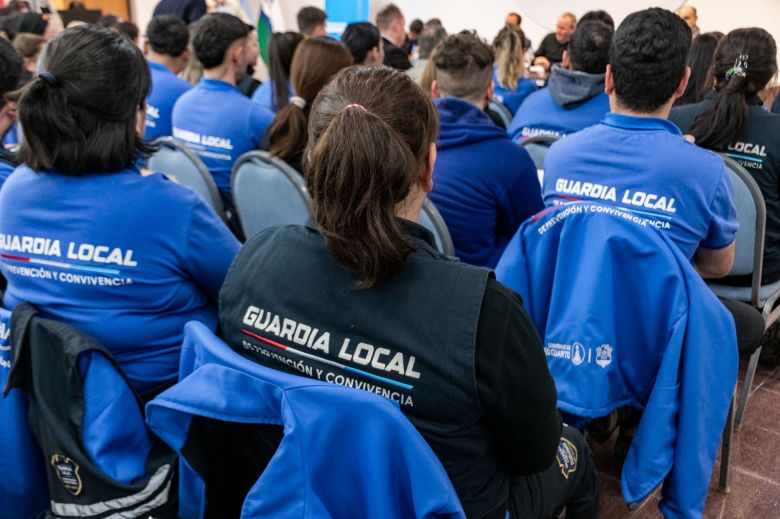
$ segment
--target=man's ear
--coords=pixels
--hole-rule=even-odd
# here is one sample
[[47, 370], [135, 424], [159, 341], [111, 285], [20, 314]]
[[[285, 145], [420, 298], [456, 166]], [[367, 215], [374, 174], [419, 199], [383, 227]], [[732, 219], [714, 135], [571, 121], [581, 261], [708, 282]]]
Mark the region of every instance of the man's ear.
[[244, 48], [244, 42], [238, 41], [231, 47], [229, 51], [229, 55], [230, 61], [236, 64], [239, 64], [243, 62]]
[[569, 53], [567, 49], [563, 51], [562, 59], [562, 63], [563, 68], [570, 70], [572, 69], [571, 62], [571, 58]]
[[493, 81], [491, 79], [491, 81], [486, 92], [486, 98], [487, 104], [491, 102], [494, 96], [495, 85]]
[[674, 93], [675, 100], [680, 97], [684, 94], [687, 87], [691, 77], [691, 68], [686, 66], [685, 71], [681, 80], [677, 88]]
[[606, 69], [605, 78], [605, 93], [608, 95], [612, 95], [614, 92], [614, 78], [612, 69], [610, 64], [608, 64]]

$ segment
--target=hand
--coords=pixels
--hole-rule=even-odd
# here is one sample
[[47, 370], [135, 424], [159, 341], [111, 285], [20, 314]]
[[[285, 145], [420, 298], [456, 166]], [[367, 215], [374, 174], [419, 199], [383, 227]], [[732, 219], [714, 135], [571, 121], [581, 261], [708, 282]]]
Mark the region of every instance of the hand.
[[551, 63], [546, 57], [542, 56], [538, 56], [533, 60], [534, 65], [538, 65], [544, 67], [545, 70], [549, 70], [551, 67]]

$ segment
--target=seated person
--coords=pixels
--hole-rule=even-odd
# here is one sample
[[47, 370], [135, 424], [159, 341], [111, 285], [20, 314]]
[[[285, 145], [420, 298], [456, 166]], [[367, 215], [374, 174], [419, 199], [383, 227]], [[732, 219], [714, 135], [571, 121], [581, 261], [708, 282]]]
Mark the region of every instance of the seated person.
[[289, 31], [280, 33], [275, 33], [270, 37], [269, 54], [269, 79], [258, 87], [251, 97], [252, 101], [275, 113], [288, 104], [290, 96], [294, 95], [290, 83], [290, 69], [294, 53], [298, 45], [305, 38], [299, 33]]
[[553, 65], [552, 73], [545, 88], [528, 96], [520, 107], [507, 131], [512, 139], [517, 141], [540, 135], [564, 136], [600, 122], [603, 115], [609, 111], [609, 98], [604, 92], [604, 80], [613, 30], [605, 24], [598, 22], [587, 22], [579, 24], [570, 41], [561, 65]]
[[[0, 109], [0, 137], [4, 138], [15, 126], [17, 117], [16, 110], [16, 103], [6, 98], [7, 94], [17, 89], [23, 70], [21, 58], [8, 40], [0, 38], [0, 95], [3, 100]], [[17, 164], [16, 155], [0, 145], [0, 188], [14, 170]]]
[[223, 13], [208, 14], [197, 23], [194, 29], [193, 48], [198, 59], [204, 66], [203, 78], [195, 87], [180, 97], [174, 106], [173, 115], [173, 136], [183, 142], [199, 155], [211, 173], [227, 207], [232, 209], [233, 205], [230, 195], [232, 167], [236, 159], [246, 152], [258, 149], [263, 137], [274, 118], [273, 113], [252, 102], [237, 89], [236, 85], [245, 75], [248, 66], [255, 63], [259, 53], [257, 41], [252, 29], [234, 16]]
[[[558, 516], [565, 505], [567, 519], [594, 518], [597, 514], [596, 476], [587, 445], [575, 429], [562, 426], [555, 405], [555, 387], [548, 370], [540, 340], [517, 295], [496, 282], [489, 271], [464, 264], [436, 252], [431, 234], [415, 223], [430, 187], [436, 155], [437, 116], [432, 102], [406, 74], [386, 68], [351, 67], [339, 73], [321, 92], [310, 111], [310, 135], [304, 167], [312, 202], [314, 227], [294, 226], [277, 227], [261, 232], [243, 248], [220, 295], [220, 322], [228, 344], [244, 356], [275, 369], [368, 390], [395, 400], [444, 465], [468, 517], [493, 518], [546, 518]], [[301, 297], [300, 286], [324, 297]], [[490, 63], [483, 72], [489, 83]], [[290, 367], [299, 364], [308, 375]]]
[[280, 110], [269, 130], [263, 145], [272, 155], [281, 159], [297, 170], [301, 171], [302, 154], [307, 142], [307, 120], [311, 105], [319, 92], [338, 71], [352, 65], [352, 56], [345, 45], [329, 37], [317, 37], [304, 40], [297, 48], [291, 66], [291, 83], [296, 95], [290, 98], [288, 104]]
[[[626, 18], [615, 32], [605, 79], [611, 110], [601, 122], [555, 143], [546, 156], [542, 194], [547, 205], [583, 199], [619, 206], [647, 220], [649, 224], [668, 233], [670, 238], [692, 262], [704, 278], [718, 278], [728, 274], [734, 261], [735, 237], [738, 226], [733, 200], [733, 187], [723, 159], [686, 141], [677, 126], [667, 120], [673, 103], [685, 90], [691, 72], [686, 64], [692, 34], [683, 20], [670, 11], [654, 8], [633, 13]], [[751, 307], [735, 302], [725, 302], [735, 317], [740, 350], [749, 351], [757, 347], [763, 334], [763, 319]]]
[[396, 69], [405, 71], [412, 66], [407, 53], [402, 48], [406, 41], [405, 19], [403, 14], [399, 8], [393, 4], [389, 4], [377, 14], [376, 20], [376, 24], [383, 38], [384, 64], [388, 66]]
[[723, 33], [712, 32], [701, 34], [693, 38], [688, 64], [691, 69], [691, 78], [683, 96], [676, 101], [674, 106], [676, 107], [700, 102], [713, 90], [714, 80], [711, 73], [715, 52], [719, 42], [723, 38]]
[[441, 25], [435, 24], [425, 24], [417, 39], [417, 48], [418, 56], [411, 68], [406, 71], [409, 76], [419, 83], [421, 79], [434, 49], [447, 35], [446, 31]]
[[41, 52], [46, 42], [43, 36], [30, 33], [19, 33], [14, 37], [13, 44], [14, 48], [23, 60], [23, 71], [19, 83], [19, 88], [31, 80], [37, 71], [38, 60]]
[[[780, 116], [766, 112], [758, 95], [777, 74], [777, 49], [773, 37], [762, 28], [737, 29], [726, 35], [717, 48], [714, 59], [715, 90], [701, 102], [673, 109], [669, 117], [685, 134], [693, 134], [698, 146], [727, 154], [743, 166], [758, 183], [766, 204], [766, 233], [762, 283], [771, 283], [780, 279], [780, 172]], [[747, 285], [751, 284], [751, 276], [732, 280]]]
[[484, 110], [492, 95], [493, 50], [474, 34], [462, 33], [447, 37], [439, 46], [433, 58], [435, 70], [432, 92], [441, 122], [441, 132], [437, 141], [438, 159], [434, 174], [434, 187], [430, 197], [444, 218], [453, 240], [456, 256], [467, 263], [493, 269], [507, 244], [523, 221], [543, 208], [536, 168], [526, 151], [511, 141], [505, 131], [494, 124]]
[[381, 65], [384, 60], [384, 54], [382, 38], [377, 27], [368, 22], [350, 23], [342, 33], [341, 40], [349, 49], [355, 65], [370, 66]]
[[536, 91], [537, 87], [534, 82], [524, 77], [525, 68], [524, 53], [525, 55], [524, 41], [525, 37], [521, 29], [517, 28], [504, 27], [498, 34], [493, 42], [496, 63], [492, 79], [494, 84], [494, 99], [502, 103], [514, 115], [528, 95]]
[[25, 164], [11, 175], [0, 192], [0, 246], [2, 273], [9, 283], [2, 302], [8, 310], [25, 301], [34, 304], [44, 317], [65, 322], [94, 337], [112, 353], [134, 389], [146, 399], [177, 381], [180, 349], [184, 323], [195, 319], [216, 330], [216, 297], [239, 244], [211, 208], [196, 193], [157, 174], [144, 176], [134, 165], [139, 154], [149, 151], [142, 138], [145, 101], [150, 87], [150, 73], [140, 49], [124, 36], [108, 29], [82, 26], [64, 31], [49, 43], [42, 59], [43, 72], [23, 89], [17, 104], [25, 138], [20, 150], [20, 160]]
[[176, 76], [185, 68], [189, 58], [189, 31], [183, 21], [171, 14], [151, 19], [147, 27], [144, 50], [151, 72], [152, 88], [146, 101], [147, 106], [145, 138], [149, 140], [172, 135], [172, 116], [173, 106], [180, 96], [191, 89], [192, 85]]
[[546, 35], [537, 49], [535, 53], [533, 64], [540, 66], [549, 71], [553, 64], [560, 63], [563, 58], [563, 53], [576, 27], [577, 20], [574, 14], [568, 12], [561, 15], [556, 24], [555, 32]]

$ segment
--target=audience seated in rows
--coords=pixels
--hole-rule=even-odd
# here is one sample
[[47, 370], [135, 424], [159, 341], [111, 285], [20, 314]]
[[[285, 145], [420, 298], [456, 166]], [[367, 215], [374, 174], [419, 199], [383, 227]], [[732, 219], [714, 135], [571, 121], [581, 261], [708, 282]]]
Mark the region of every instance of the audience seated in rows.
[[239, 244], [216, 215], [192, 190], [178, 185], [159, 175], [143, 176], [134, 165], [139, 154], [149, 151], [142, 139], [144, 101], [150, 87], [149, 70], [138, 47], [117, 32], [91, 27], [78, 27], [65, 32], [49, 44], [42, 60], [43, 72], [23, 89], [17, 104], [25, 136], [20, 152], [21, 167], [8, 178], [0, 193], [0, 249], [7, 286], [2, 305], [10, 309], [23, 302], [33, 303], [44, 317], [68, 323], [95, 338], [113, 354], [135, 390], [145, 396], [152, 395], [176, 381], [183, 325], [190, 320], [198, 320], [216, 329], [215, 299]]
[[285, 107], [281, 109], [269, 130], [263, 146], [273, 155], [285, 161], [298, 171], [302, 170], [301, 166], [303, 153], [308, 138], [307, 127], [308, 114], [315, 99], [319, 92], [338, 71], [352, 65], [352, 56], [345, 45], [335, 40], [325, 37], [316, 37], [304, 40], [297, 48], [291, 66], [291, 76], [292, 88], [296, 93]]
[[505, 131], [494, 124], [484, 110], [492, 95], [493, 52], [491, 48], [471, 32], [447, 37], [437, 48], [432, 62], [436, 69], [432, 91], [442, 128], [437, 143], [438, 160], [434, 173], [434, 187], [431, 198], [442, 215], [453, 239], [456, 255], [466, 263], [493, 268], [497, 262], [506, 245], [522, 222], [543, 208], [535, 166], [526, 151], [510, 141]]
[[[0, 109], [0, 138], [4, 138], [15, 126], [17, 118], [15, 103], [7, 98], [7, 94], [16, 90], [19, 84], [23, 70], [22, 59], [8, 40], [0, 38], [0, 94], [3, 100]], [[15, 154], [0, 145], [0, 188], [18, 164]]]
[[274, 118], [271, 112], [252, 102], [236, 88], [236, 84], [245, 76], [247, 66], [255, 62], [258, 56], [258, 44], [252, 29], [234, 16], [222, 13], [205, 15], [194, 27], [193, 47], [197, 57], [204, 67], [204, 77], [195, 87], [180, 97], [174, 106], [173, 115], [173, 135], [199, 155], [211, 173], [227, 208], [232, 208], [231, 187], [230, 181], [233, 164], [238, 157], [249, 151], [258, 149], [263, 137]]
[[600, 22], [585, 22], [579, 24], [563, 56], [562, 65], [553, 65], [547, 87], [528, 96], [520, 107], [507, 131], [513, 140], [521, 140], [540, 135], [564, 136], [598, 123], [609, 110], [609, 98], [604, 92], [605, 71], [609, 60], [609, 51], [613, 34], [612, 28]]
[[514, 29], [507, 26], [500, 31], [493, 41], [493, 49], [495, 53], [495, 65], [492, 80], [494, 84], [494, 99], [504, 105], [514, 115], [528, 95], [536, 91], [537, 87], [534, 82], [524, 77], [525, 67], [524, 57], [525, 53], [524, 42], [525, 37], [521, 29]]
[[346, 28], [342, 34], [341, 39], [342, 43], [350, 50], [355, 65], [369, 66], [380, 65], [384, 62], [384, 50], [382, 38], [377, 27], [368, 22], [350, 23]]
[[[758, 95], [777, 74], [777, 49], [774, 38], [762, 28], [748, 28], [732, 31], [722, 39], [715, 53], [712, 69], [714, 88], [701, 102], [673, 109], [669, 117], [684, 133], [693, 135], [698, 146], [727, 154], [743, 166], [758, 183], [766, 204], [766, 234], [762, 284], [771, 283], [780, 279], [780, 194], [778, 187], [780, 180], [780, 117], [766, 111]], [[735, 279], [728, 277], [725, 281], [750, 286], [750, 275]], [[704, 33], [698, 39], [708, 36]]]
[[[262, 231], [243, 247], [220, 294], [220, 323], [227, 343], [241, 354], [271, 368], [301, 375], [290, 363], [317, 366], [322, 380], [347, 377], [362, 387], [391, 395], [442, 461], [468, 517], [504, 518], [508, 509], [513, 517], [555, 517], [566, 504], [567, 518], [594, 518], [597, 514], [596, 478], [588, 447], [577, 430], [562, 425], [555, 407], [555, 392], [538, 338], [517, 296], [497, 283], [487, 269], [476, 268], [437, 253], [430, 233], [415, 223], [433, 181], [437, 127], [436, 109], [419, 87], [405, 74], [385, 67], [351, 67], [339, 73], [319, 94], [311, 109], [304, 167], [316, 227], [282, 226]], [[490, 81], [491, 65], [488, 61], [481, 69], [485, 90]], [[300, 297], [300, 287], [328, 297]], [[456, 36], [479, 43], [490, 56], [490, 48], [473, 36]], [[363, 359], [375, 359], [370, 366]]]
[[181, 95], [190, 90], [192, 85], [177, 76], [185, 67], [189, 58], [189, 31], [183, 21], [171, 14], [153, 18], [147, 27], [144, 51], [151, 73], [152, 86], [146, 101], [146, 127], [144, 137], [149, 140], [173, 135], [172, 114], [174, 105]]
[[[605, 115], [602, 122], [555, 143], [546, 156], [543, 195], [547, 206], [574, 200], [587, 199], [620, 206], [647, 220], [659, 229], [665, 230], [705, 278], [723, 277], [729, 273], [733, 263], [737, 228], [736, 211], [732, 201], [733, 187], [723, 159], [686, 141], [677, 126], [667, 120], [673, 101], [684, 92], [691, 72], [686, 65], [692, 35], [682, 20], [671, 12], [657, 8], [629, 14], [615, 34], [606, 75], [606, 91], [610, 97], [611, 112]], [[758, 347], [763, 331], [763, 320], [756, 310], [742, 303], [724, 300], [736, 319], [740, 350], [747, 353]]]
[[687, 66], [691, 69], [691, 77], [683, 95], [675, 101], [674, 107], [700, 102], [712, 91], [714, 82], [711, 71], [716, 48], [723, 34], [715, 32], [702, 34], [693, 39]]
[[555, 32], [546, 35], [537, 49], [535, 55], [533, 63], [536, 65], [541, 66], [546, 70], [550, 70], [553, 64], [561, 63], [563, 57], [563, 53], [576, 27], [577, 21], [575, 14], [568, 12], [561, 15], [556, 24]]
[[402, 48], [406, 40], [405, 21], [404, 15], [398, 7], [394, 4], [390, 4], [377, 13], [376, 24], [383, 38], [384, 58], [384, 64], [393, 68], [400, 70], [407, 70], [412, 66], [409, 60], [409, 56]]
[[255, 90], [252, 96], [252, 101], [269, 110], [276, 113], [288, 103], [294, 92], [290, 83], [290, 69], [295, 50], [304, 37], [299, 33], [289, 31], [281, 33], [275, 33], [271, 36], [269, 50], [269, 78]]

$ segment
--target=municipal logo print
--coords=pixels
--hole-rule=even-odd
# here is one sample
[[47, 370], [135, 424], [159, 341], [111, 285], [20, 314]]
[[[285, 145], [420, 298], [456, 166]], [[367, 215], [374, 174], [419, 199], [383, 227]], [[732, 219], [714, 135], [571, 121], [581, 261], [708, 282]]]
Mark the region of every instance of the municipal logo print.
[[56, 454], [51, 457], [51, 463], [59, 480], [67, 491], [76, 496], [80, 494], [82, 490], [82, 482], [79, 473], [79, 466], [71, 459], [63, 455]]
[[572, 347], [572, 355], [571, 360], [574, 365], [577, 366], [581, 365], [585, 359], [585, 350], [582, 344], [578, 342], [575, 342]]
[[557, 451], [556, 459], [562, 474], [567, 479], [572, 474], [577, 471], [578, 453], [576, 446], [571, 442], [565, 438], [561, 438]]
[[612, 358], [613, 348], [608, 344], [603, 344], [596, 348], [596, 363], [603, 368], [606, 368], [612, 362]]

